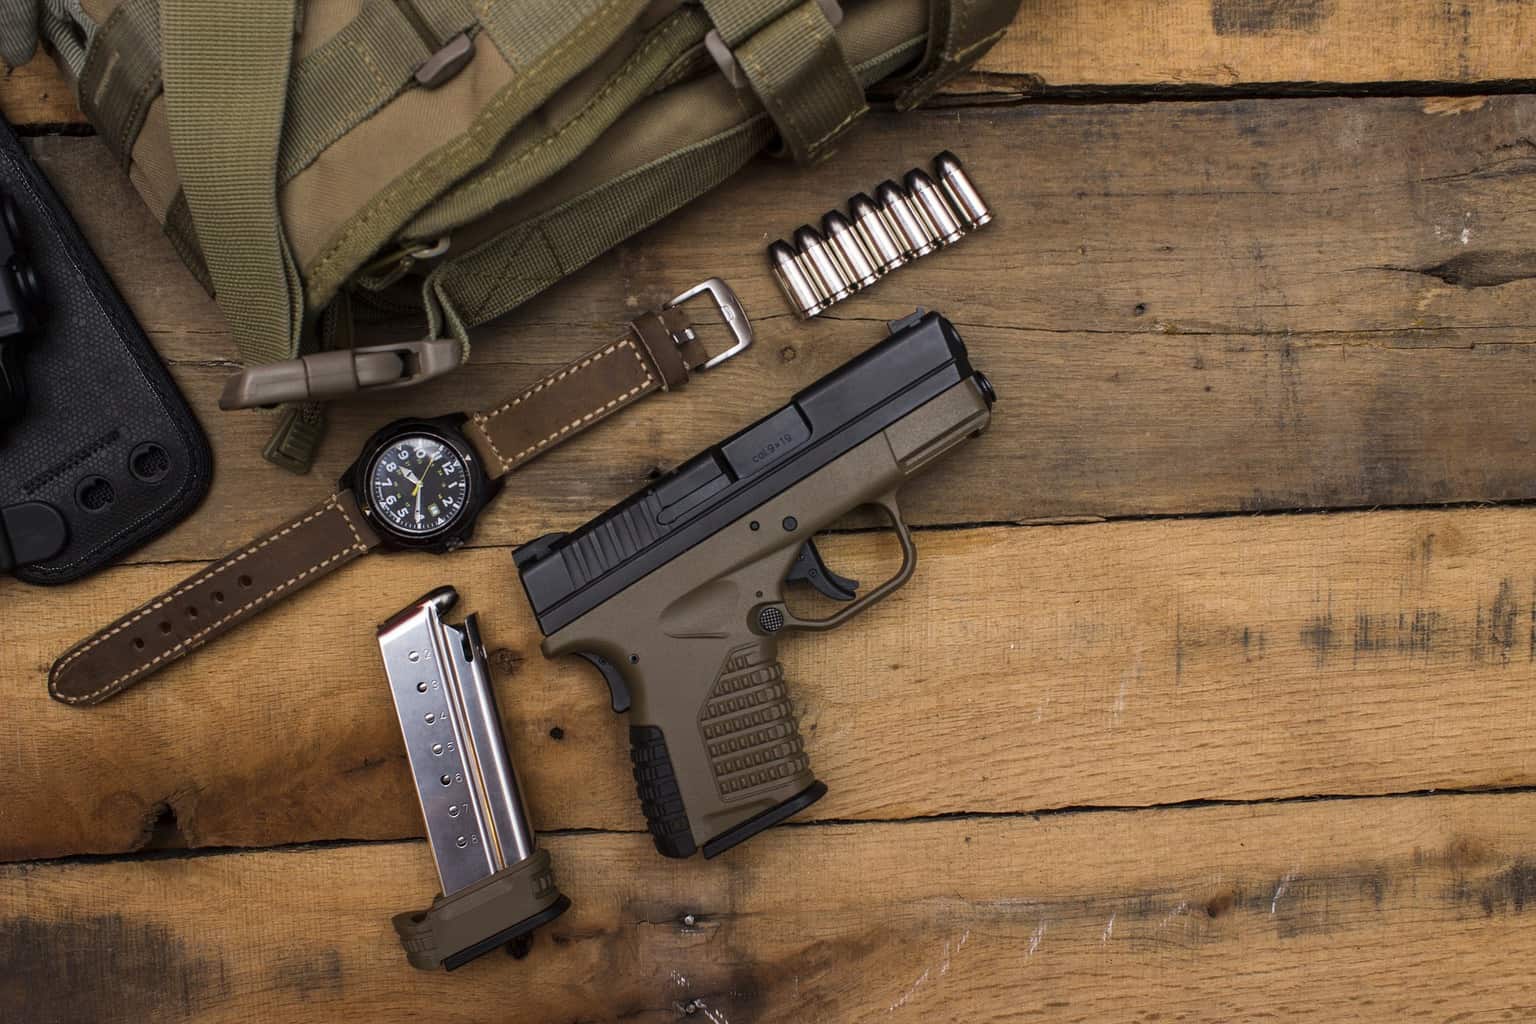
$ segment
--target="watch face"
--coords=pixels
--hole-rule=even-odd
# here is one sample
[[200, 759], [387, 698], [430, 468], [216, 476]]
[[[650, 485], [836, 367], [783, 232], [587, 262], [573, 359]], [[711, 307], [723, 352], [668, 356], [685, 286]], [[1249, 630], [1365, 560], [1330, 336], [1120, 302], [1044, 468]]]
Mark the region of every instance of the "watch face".
[[375, 455], [367, 471], [368, 500], [384, 526], [406, 537], [426, 537], [445, 531], [459, 522], [468, 508], [470, 491], [469, 470], [463, 458], [454, 448], [437, 437], [424, 433], [412, 433], [393, 439]]

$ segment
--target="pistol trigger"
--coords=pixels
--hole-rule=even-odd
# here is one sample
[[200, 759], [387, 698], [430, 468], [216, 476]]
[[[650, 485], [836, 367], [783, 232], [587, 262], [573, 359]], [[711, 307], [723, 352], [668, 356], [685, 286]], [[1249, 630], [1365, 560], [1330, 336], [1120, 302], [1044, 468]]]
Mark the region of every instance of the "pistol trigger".
[[799, 581], [808, 582], [824, 596], [839, 601], [853, 601], [859, 585], [858, 581], [844, 577], [832, 571], [827, 567], [813, 541], [808, 539], [802, 546], [785, 581]]
[[614, 665], [600, 655], [578, 651], [577, 655], [590, 663], [601, 673], [609, 688], [614, 712], [621, 713], [628, 711], [631, 705], [631, 697], [626, 680]]

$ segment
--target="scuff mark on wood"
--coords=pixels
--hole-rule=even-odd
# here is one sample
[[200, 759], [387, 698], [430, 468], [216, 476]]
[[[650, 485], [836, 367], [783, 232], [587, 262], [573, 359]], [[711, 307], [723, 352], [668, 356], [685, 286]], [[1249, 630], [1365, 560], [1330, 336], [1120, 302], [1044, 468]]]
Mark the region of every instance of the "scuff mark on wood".
[[0, 1003], [6, 1019], [21, 1022], [135, 1020], [159, 1020], [178, 1011], [190, 1017], [230, 998], [231, 992], [225, 963], [206, 946], [190, 947], [173, 929], [153, 921], [131, 919], [119, 914], [50, 918], [22, 915], [0, 921]]
[[1315, 655], [1316, 666], [1320, 669], [1324, 666], [1337, 644], [1330, 596], [1328, 606], [1324, 612], [1315, 616], [1300, 630], [1300, 637], [1303, 647], [1312, 650]]
[[1467, 96], [1461, 97], [1444, 96], [1426, 98], [1420, 107], [1426, 114], [1445, 116], [1475, 111], [1483, 108], [1487, 104], [1488, 96]]
[[1447, 284], [1467, 289], [1495, 287], [1526, 279], [1536, 278], [1536, 251], [1482, 250], [1463, 253], [1436, 264], [1420, 268], [1416, 272], [1439, 280]]
[[1473, 653], [1479, 661], [1495, 659], [1508, 663], [1514, 647], [1516, 632], [1516, 621], [1519, 611], [1515, 597], [1512, 580], [1507, 577], [1502, 579], [1491, 605], [1486, 614], [1480, 601], [1477, 606]]
[[321, 953], [285, 954], [278, 957], [273, 968], [274, 986], [296, 991], [305, 1002], [313, 998], [342, 996], [345, 991], [342, 960], [339, 950], [331, 949]]
[[495, 650], [490, 657], [490, 661], [500, 675], [506, 677], [513, 675], [518, 671], [523, 661], [523, 657], [521, 653], [510, 648], [501, 647]]
[[1319, 33], [1334, 10], [1333, 0], [1211, 0], [1211, 23], [1217, 36], [1266, 36], [1284, 32]]

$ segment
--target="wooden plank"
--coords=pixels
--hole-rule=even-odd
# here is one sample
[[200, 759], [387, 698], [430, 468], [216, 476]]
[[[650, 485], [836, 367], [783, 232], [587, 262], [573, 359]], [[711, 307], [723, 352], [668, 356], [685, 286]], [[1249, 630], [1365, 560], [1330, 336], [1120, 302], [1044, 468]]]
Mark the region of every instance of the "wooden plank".
[[82, 1021], [242, 1022], [257, 1017], [290, 1022], [671, 1021], [686, 1016], [719, 1024], [755, 1021], [994, 1020], [1227, 1022], [1278, 1019], [1410, 1022], [1529, 1019], [1535, 1002], [1528, 965], [1536, 949], [1536, 796], [1521, 794], [1351, 801], [774, 830], [715, 862], [666, 863], [642, 836], [580, 835], [547, 839], [572, 910], [539, 933], [526, 960], [487, 956], [451, 975], [411, 973], [396, 944], [388, 917], [425, 905], [436, 884], [423, 844], [400, 844], [123, 862], [6, 867], [0, 876], [0, 1016], [40, 1024]]
[[1476, 0], [1453, 4], [1383, 4], [1360, 0], [1025, 0], [1011, 30], [981, 62], [968, 83], [972, 88], [1049, 94], [1053, 92], [1119, 92], [1128, 86], [1207, 92], [1292, 85], [1374, 85], [1384, 83], [1494, 83], [1529, 80], [1533, 74], [1526, 43], [1536, 31], [1536, 6], [1524, 0]]
[[[1504, 84], [1530, 81], [1533, 71], [1523, 42], [1536, 33], [1536, 7], [1526, 0], [1474, 0], [1457, 4], [1382, 5], [1365, 0], [1024, 0], [1014, 26], [972, 72], [946, 88], [951, 95], [1121, 94], [1172, 89], [1208, 93], [1296, 86], [1375, 86], [1395, 83]], [[41, 56], [0, 81], [0, 109], [16, 124], [84, 123], [67, 84], [50, 60]]]
[[[832, 793], [807, 813], [822, 819], [887, 819], [965, 812], [1002, 813], [1087, 805], [1141, 806], [1204, 799], [1240, 800], [1536, 784], [1531, 690], [1536, 678], [1536, 511], [1508, 509], [1175, 521], [920, 533], [920, 571], [908, 587], [851, 626], [824, 637], [789, 637], [781, 649], [815, 768]], [[506, 548], [459, 553], [448, 568], [429, 555], [369, 558], [100, 708], [74, 709], [45, 699], [43, 675], [54, 654], [130, 600], [175, 582], [178, 565], [113, 570], [100, 588], [26, 592], [0, 585], [0, 605], [27, 608], [28, 632], [0, 650], [0, 687], [11, 739], [0, 784], [7, 820], [0, 857], [15, 859], [134, 849], [167, 811], [191, 846], [264, 845], [325, 839], [415, 836], [421, 829], [371, 627], [434, 585], [451, 580], [482, 619], [508, 735], [537, 825], [550, 828], [638, 828], [624, 728], [596, 674], [580, 661], [546, 662]], [[878, 535], [840, 536], [826, 546], [832, 564], [871, 584], [894, 568], [894, 543]]]
[[271, 417], [214, 410], [214, 399], [235, 358], [212, 305], [180, 266], [96, 139], [37, 139], [38, 156], [61, 186], [211, 431], [220, 470], [208, 509], [143, 554], [145, 560], [208, 559], [322, 499], [367, 435], [394, 415], [485, 407], [620, 331], [626, 311], [658, 304], [690, 282], [718, 273], [736, 285], [757, 322], [759, 345], [681, 395], [659, 398], [521, 473], [482, 523], [480, 543], [511, 543], [584, 520], [876, 341], [886, 320], [921, 304], [952, 315], [1001, 393], [993, 436], [948, 465], [909, 504], [915, 522], [940, 523], [1531, 498], [1529, 394], [1536, 379], [1536, 291], [1528, 250], [1536, 219], [1526, 199], [1536, 171], [1526, 146], [1536, 97], [1504, 97], [1452, 114], [1418, 100], [1317, 100], [1008, 110], [965, 118], [966, 159], [1001, 213], [997, 224], [802, 326], [787, 315], [761, 257], [761, 242], [792, 229], [786, 196], [812, 211], [917, 161], [962, 131], [953, 113], [881, 118], [834, 164], [804, 172], [767, 162], [475, 337], [474, 369], [412, 391], [336, 406], [333, 430], [309, 479], [282, 479], [258, 457]]
[[83, 125], [87, 123], [74, 100], [71, 87], [55, 63], [47, 57], [39, 55], [27, 64], [12, 71], [0, 78], [0, 110], [9, 124], [21, 126], [46, 125]]

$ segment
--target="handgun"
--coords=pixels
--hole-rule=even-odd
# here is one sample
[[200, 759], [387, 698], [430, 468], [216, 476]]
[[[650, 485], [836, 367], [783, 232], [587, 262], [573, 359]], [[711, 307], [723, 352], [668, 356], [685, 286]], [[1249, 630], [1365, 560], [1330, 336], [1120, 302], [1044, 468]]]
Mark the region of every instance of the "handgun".
[[[576, 654], [595, 666], [607, 682], [615, 712], [629, 712], [632, 769], [644, 816], [658, 852], [668, 857], [715, 856], [807, 807], [827, 792], [812, 772], [776, 650], [783, 632], [833, 630], [893, 592], [913, 576], [917, 551], [896, 499], [905, 481], [987, 427], [996, 394], [985, 376], [971, 367], [963, 341], [947, 318], [920, 310], [890, 325], [890, 336], [805, 389], [780, 409], [703, 452], [573, 532], [549, 534], [516, 549], [514, 561], [542, 634], [545, 657]], [[812, 537], [863, 505], [883, 509], [901, 546], [903, 563], [890, 579], [866, 592], [826, 567]], [[785, 605], [786, 585], [798, 580], [845, 604], [834, 615], [801, 619]]]

